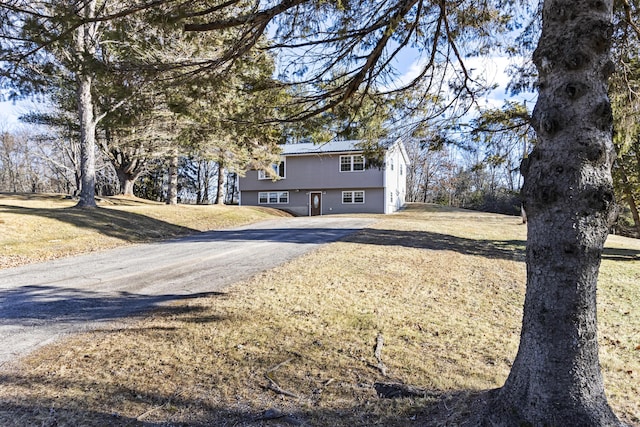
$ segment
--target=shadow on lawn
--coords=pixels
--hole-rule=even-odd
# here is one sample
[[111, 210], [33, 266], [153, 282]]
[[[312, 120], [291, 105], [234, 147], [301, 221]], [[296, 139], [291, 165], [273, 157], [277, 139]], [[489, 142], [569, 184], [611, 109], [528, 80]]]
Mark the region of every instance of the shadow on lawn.
[[[387, 427], [404, 427], [408, 425], [431, 426], [460, 425], [483, 409], [482, 404], [491, 391], [466, 390], [447, 392], [429, 391], [425, 397], [405, 398], [400, 406], [395, 399], [384, 399], [377, 396], [373, 386], [357, 385], [362, 391], [359, 401], [364, 403], [332, 409], [313, 409], [313, 405], [291, 399], [283, 400], [270, 391], [264, 389], [264, 397], [258, 405], [242, 402], [228, 406], [212, 397], [217, 395], [215, 382], [199, 385], [197, 394], [178, 390], [170, 395], [153, 392], [123, 383], [63, 379], [55, 374], [43, 376], [10, 372], [0, 375], [0, 382], [8, 387], [16, 387], [20, 390], [37, 390], [45, 383], [55, 398], [44, 396], [40, 393], [36, 396], [27, 393], [23, 396], [0, 397], [0, 422], [20, 420], [19, 425], [89, 425], [152, 426], [167, 425], [228, 427], [233, 426], [346, 426], [350, 427], [380, 425]], [[88, 402], [83, 397], [83, 390], [90, 390], [94, 393], [104, 387], [104, 391], [97, 402], [93, 399]], [[122, 408], [129, 408], [126, 415], [121, 414]], [[412, 403], [407, 405], [407, 399], [411, 399]]]
[[172, 224], [143, 215], [113, 209], [101, 208], [89, 209], [67, 208], [56, 208], [52, 209], [40, 208], [29, 208], [0, 204], [0, 213], [27, 215], [48, 218], [71, 224], [78, 227], [92, 230], [104, 235], [132, 242], [141, 242], [160, 237], [170, 237], [188, 235], [199, 231], [193, 229]]
[[617, 248], [605, 248], [603, 252], [602, 258], [605, 259], [615, 261], [640, 261], [640, 251], [636, 250]]
[[[221, 296], [226, 294], [216, 292], [212, 292], [183, 295], [178, 294], [154, 295], [143, 295], [126, 292], [108, 293], [92, 292], [66, 288], [59, 288], [51, 286], [26, 286], [18, 288], [0, 291], [0, 325], [34, 326], [39, 325], [64, 324], [68, 322], [89, 321], [105, 321], [146, 314], [152, 310], [157, 310], [166, 315], [173, 315], [196, 314], [204, 308], [196, 306], [169, 306], [164, 304], [174, 301], [211, 296]], [[194, 317], [192, 321], [203, 322], [214, 321], [219, 319]]]
[[369, 228], [349, 236], [343, 240], [348, 242], [365, 244], [384, 245], [436, 250], [448, 250], [467, 255], [483, 256], [488, 258], [524, 261], [525, 257], [525, 240], [489, 240], [471, 239], [431, 232], [419, 231], [405, 231], [374, 229]]
[[328, 227], [324, 228], [316, 227], [294, 227], [286, 228], [263, 228], [232, 230], [220, 230], [208, 231], [194, 234], [181, 238], [179, 242], [254, 242], [261, 241], [303, 244], [321, 244], [335, 241], [354, 233], [360, 230], [360, 228], [348, 228]]
[[[472, 239], [431, 232], [386, 230], [368, 228], [347, 237], [342, 241], [366, 244], [397, 246], [436, 250], [448, 250], [467, 255], [483, 256], [488, 258], [521, 261], [525, 260], [526, 240], [494, 240]], [[640, 261], [640, 251], [631, 249], [613, 248], [605, 248], [602, 255], [603, 259], [618, 261]]]

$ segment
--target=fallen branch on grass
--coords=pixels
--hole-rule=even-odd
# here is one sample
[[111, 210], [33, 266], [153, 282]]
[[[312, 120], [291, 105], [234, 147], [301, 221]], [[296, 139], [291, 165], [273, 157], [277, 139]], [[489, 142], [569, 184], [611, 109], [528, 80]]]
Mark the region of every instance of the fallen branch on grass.
[[376, 340], [376, 344], [374, 350], [374, 355], [377, 361], [377, 368], [379, 369], [383, 376], [387, 376], [387, 369], [382, 360], [381, 352], [384, 342], [383, 337], [381, 333], [378, 333]]
[[293, 393], [282, 388], [280, 386], [275, 380], [272, 376], [273, 372], [289, 362], [295, 358], [290, 358], [282, 362], [267, 370], [264, 375], [269, 382], [266, 388], [275, 392], [275, 393], [284, 395], [290, 397], [297, 398], [301, 398], [297, 394]]
[[156, 411], [166, 407], [170, 405], [172, 400], [181, 395], [182, 391], [178, 391], [173, 394], [169, 397], [167, 401], [160, 405], [157, 405], [151, 408], [144, 413], [136, 417], [136, 421], [142, 421], [142, 420]]

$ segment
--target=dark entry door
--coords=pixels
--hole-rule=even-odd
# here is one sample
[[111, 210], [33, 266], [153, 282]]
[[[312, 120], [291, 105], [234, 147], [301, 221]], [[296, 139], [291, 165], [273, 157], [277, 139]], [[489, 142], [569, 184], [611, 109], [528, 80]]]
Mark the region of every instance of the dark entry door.
[[312, 216], [321, 215], [322, 196], [322, 192], [313, 192], [311, 193], [310, 194], [310, 205], [311, 203], [310, 214]]

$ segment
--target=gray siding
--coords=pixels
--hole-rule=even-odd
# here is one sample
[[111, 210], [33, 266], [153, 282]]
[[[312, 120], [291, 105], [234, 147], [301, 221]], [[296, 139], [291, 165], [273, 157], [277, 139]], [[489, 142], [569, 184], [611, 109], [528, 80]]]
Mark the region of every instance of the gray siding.
[[[285, 178], [274, 181], [267, 179], [258, 179], [258, 171], [248, 171], [245, 177], [240, 177], [241, 205], [252, 205], [267, 206], [282, 209], [298, 215], [310, 215], [310, 192], [322, 192], [322, 214], [357, 213], [391, 213], [403, 206], [406, 186], [406, 158], [401, 144], [397, 144], [389, 148], [385, 155], [386, 167], [381, 169], [376, 168], [346, 172], [340, 171], [340, 157], [347, 155], [360, 155], [361, 151], [327, 152], [315, 152], [310, 155], [308, 150], [317, 150], [347, 144], [343, 142], [337, 142], [330, 146], [315, 146], [307, 144], [285, 146], [285, 153], [291, 153], [282, 157], [285, 162]], [[260, 192], [283, 192], [289, 192], [288, 203], [259, 203], [258, 197]], [[365, 191], [365, 203], [343, 203], [342, 191]], [[287, 151], [286, 150], [304, 150], [302, 151]]]
[[354, 188], [370, 188], [383, 187], [384, 172], [376, 168], [353, 172], [340, 172], [340, 156], [346, 154], [286, 156], [285, 161], [286, 178], [276, 181], [268, 180], [258, 180], [258, 171], [248, 171], [245, 177], [240, 178], [240, 191], [265, 191], [315, 189], [339, 189], [347, 187]]
[[[305, 216], [309, 214], [310, 193], [317, 190], [322, 193], [322, 214], [363, 213], [384, 213], [384, 190], [381, 188], [370, 188], [366, 189], [352, 188], [346, 188], [342, 189], [328, 189], [324, 190], [310, 189], [302, 189], [298, 191], [293, 191], [289, 190], [289, 204], [258, 204], [258, 195], [259, 191], [247, 191], [243, 190], [241, 194], [241, 204], [247, 206], [262, 206], [271, 207], [288, 211], [297, 215]], [[342, 190], [347, 191], [365, 191], [365, 203], [342, 204]]]

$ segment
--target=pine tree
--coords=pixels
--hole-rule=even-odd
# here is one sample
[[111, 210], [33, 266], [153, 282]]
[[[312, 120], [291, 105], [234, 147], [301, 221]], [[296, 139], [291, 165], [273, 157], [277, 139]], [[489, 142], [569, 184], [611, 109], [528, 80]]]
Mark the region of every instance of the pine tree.
[[[504, 386], [490, 395], [485, 410], [473, 421], [487, 425], [577, 425], [586, 426], [621, 425], [606, 401], [598, 357], [596, 310], [596, 285], [603, 245], [608, 233], [614, 199], [611, 170], [615, 155], [612, 139], [612, 110], [607, 94], [607, 81], [614, 68], [609, 52], [612, 38], [612, 0], [544, 0], [543, 27], [534, 58], [538, 74], [539, 97], [532, 119], [538, 142], [523, 170], [525, 181], [523, 192], [528, 212], [527, 288], [520, 348], [511, 372]], [[320, 80], [334, 70], [340, 70], [341, 84], [325, 92], [308, 92], [303, 99], [310, 111], [300, 117], [328, 110], [361, 91], [376, 90], [389, 74], [394, 58], [404, 46], [417, 47], [425, 59], [422, 71], [409, 86], [426, 79], [429, 90], [447, 83], [456, 96], [473, 97], [478, 86], [463, 61], [463, 45], [481, 53], [487, 51], [492, 34], [499, 33], [500, 24], [508, 23], [514, 16], [507, 16], [511, 2], [425, 2], [416, 0], [345, 2], [315, 2], [308, 0], [287, 0], [245, 15], [230, 17], [213, 13], [205, 17], [208, 21], [186, 25], [190, 31], [206, 31], [241, 26], [249, 34], [260, 32], [277, 15], [281, 40], [276, 46], [303, 49], [307, 57], [298, 60], [301, 82]], [[438, 73], [443, 66], [457, 69], [454, 80], [445, 80], [450, 73]], [[241, 48], [249, 48], [253, 44], [250, 38], [241, 41]]]

